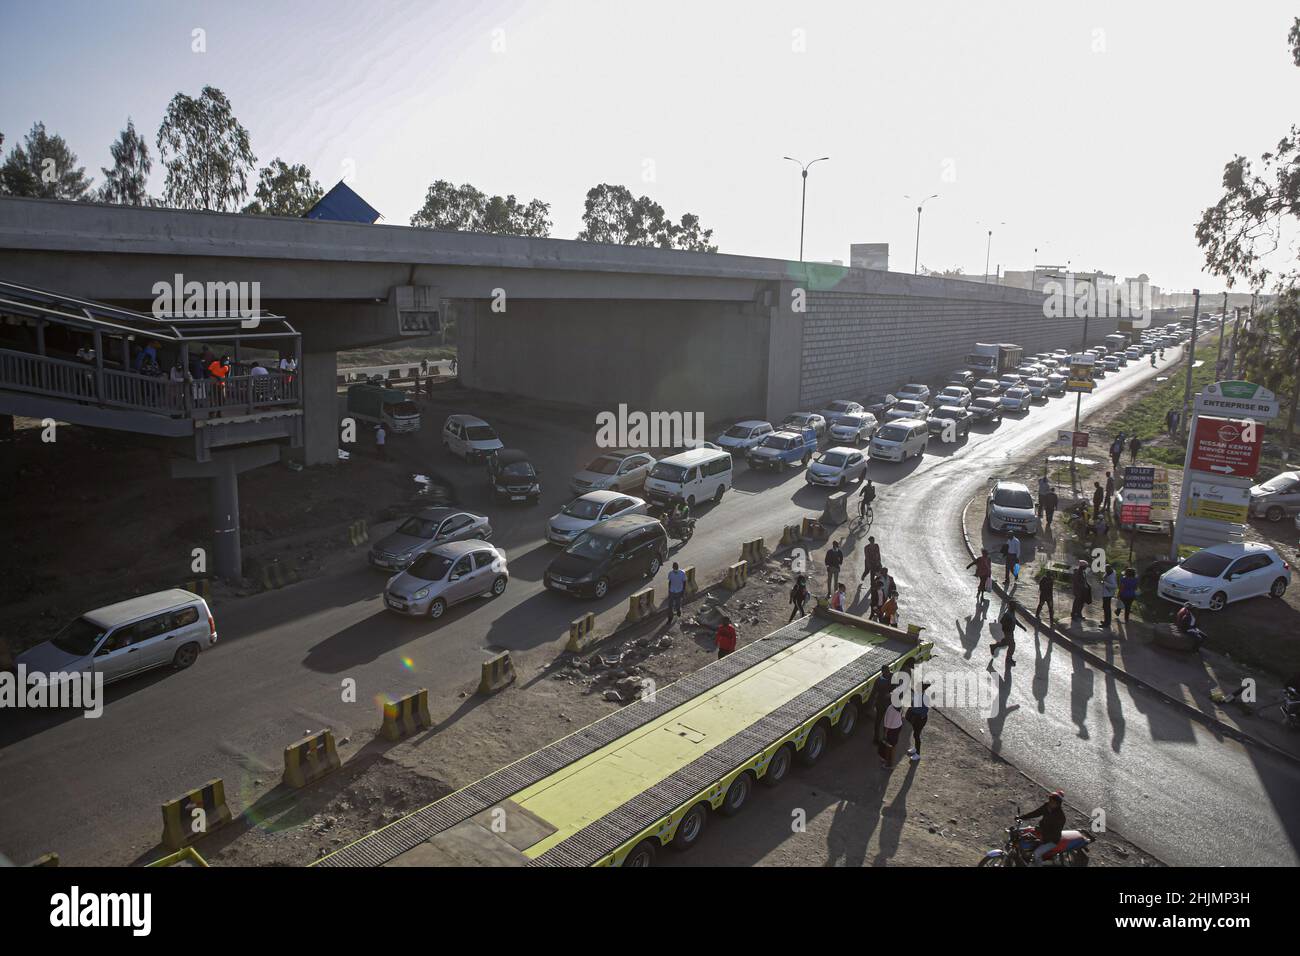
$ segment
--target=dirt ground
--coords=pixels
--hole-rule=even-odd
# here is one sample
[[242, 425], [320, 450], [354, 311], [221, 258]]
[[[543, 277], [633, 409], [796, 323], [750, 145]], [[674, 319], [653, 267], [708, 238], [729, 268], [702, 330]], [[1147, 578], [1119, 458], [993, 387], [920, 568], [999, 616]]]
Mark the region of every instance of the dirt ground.
[[[647, 679], [660, 688], [716, 659], [711, 629], [693, 621], [707, 603], [718, 606], [736, 622], [742, 644], [778, 629], [789, 618], [787, 565], [773, 559], [738, 592], [714, 589], [688, 604], [686, 617], [670, 622], [661, 619], [621, 631], [582, 655], [561, 654], [547, 667], [519, 675], [516, 684], [489, 698], [474, 696], [468, 685], [458, 700], [433, 711], [434, 729], [385, 749], [360, 732], [340, 746], [344, 769], [295, 796], [277, 787], [256, 798], [246, 818], [209, 838], [199, 851], [214, 865], [303, 865], [633, 701]], [[1043, 790], [935, 710], [926, 730], [923, 761], [913, 764], [902, 754], [911, 741], [900, 742], [898, 763], [890, 773], [881, 770], [866, 731], [832, 750], [815, 769], [801, 771], [776, 790], [759, 792], [745, 815], [721, 823], [691, 855], [661, 857], [662, 862], [704, 865], [974, 865], [988, 848], [1000, 845], [1016, 804], [1027, 810], [1043, 801]], [[1093, 846], [1092, 861], [1098, 865], [1160, 865], [1117, 834], [1107, 833]], [[791, 833], [792, 807], [806, 815], [806, 831]], [[1070, 811], [1071, 825], [1087, 823], [1082, 811]]]

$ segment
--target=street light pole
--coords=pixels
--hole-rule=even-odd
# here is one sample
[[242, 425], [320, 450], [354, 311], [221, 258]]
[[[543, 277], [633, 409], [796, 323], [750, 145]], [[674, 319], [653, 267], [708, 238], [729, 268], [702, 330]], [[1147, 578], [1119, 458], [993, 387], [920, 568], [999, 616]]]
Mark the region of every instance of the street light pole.
[[800, 166], [802, 179], [801, 208], [799, 252], [799, 261], [803, 262], [804, 231], [806, 203], [806, 186], [808, 175], [808, 169], [817, 162], [829, 159], [829, 157], [821, 157], [805, 164], [794, 158], [787, 156], [782, 158], [794, 162]]
[[988, 238], [986, 246], [986, 261], [984, 273], [984, 281], [986, 285], [987, 283], [988, 270], [991, 251], [991, 241], [992, 231], [991, 227], [988, 231]]
[[[919, 201], [917, 208], [917, 216], [916, 239], [914, 258], [914, 274], [919, 274], [919, 237], [921, 221], [921, 216], [923, 205], [931, 199], [938, 198], [938, 194], [933, 194]], [[905, 195], [904, 199], [910, 199], [910, 196]]]

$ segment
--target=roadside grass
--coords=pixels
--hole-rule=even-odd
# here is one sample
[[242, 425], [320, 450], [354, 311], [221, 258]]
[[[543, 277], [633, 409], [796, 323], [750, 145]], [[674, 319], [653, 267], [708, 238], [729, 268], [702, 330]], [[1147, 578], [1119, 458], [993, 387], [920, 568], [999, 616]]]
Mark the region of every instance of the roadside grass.
[[337, 360], [338, 368], [374, 366], [408, 363], [416, 363], [425, 359], [432, 361], [450, 359], [457, 356], [456, 346], [430, 346], [425, 347], [373, 348], [358, 349], [339, 352]]

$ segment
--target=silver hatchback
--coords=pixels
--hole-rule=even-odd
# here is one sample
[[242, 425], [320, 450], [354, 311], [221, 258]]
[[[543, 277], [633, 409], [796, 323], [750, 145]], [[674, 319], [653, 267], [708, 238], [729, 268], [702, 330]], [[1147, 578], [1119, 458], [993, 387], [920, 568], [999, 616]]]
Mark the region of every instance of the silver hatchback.
[[470, 539], [487, 540], [493, 535], [491, 525], [486, 517], [448, 507], [427, 508], [404, 519], [393, 532], [377, 542], [369, 551], [369, 561], [373, 566], [392, 571], [404, 570], [422, 554], [440, 544]]
[[451, 605], [482, 595], [500, 596], [506, 589], [509, 577], [505, 552], [483, 541], [473, 540], [439, 545], [420, 555], [410, 568], [389, 580], [385, 589], [384, 598], [386, 607], [403, 615], [440, 618]]

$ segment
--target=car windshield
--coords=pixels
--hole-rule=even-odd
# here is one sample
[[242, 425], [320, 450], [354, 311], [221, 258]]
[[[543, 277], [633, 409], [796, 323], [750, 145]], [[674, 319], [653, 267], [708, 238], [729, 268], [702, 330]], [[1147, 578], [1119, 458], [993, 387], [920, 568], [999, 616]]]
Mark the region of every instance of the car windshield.
[[1290, 488], [1297, 480], [1294, 474], [1283, 473], [1263, 483], [1260, 487], [1264, 490], [1271, 492], [1286, 490]]
[[836, 468], [840, 468], [846, 463], [847, 457], [842, 453], [827, 452], [818, 457], [817, 462], [826, 466]]
[[948, 387], [941, 391], [940, 395], [944, 397], [961, 398], [964, 394], [964, 389], [957, 387]]
[[1030, 385], [1041, 387], [1047, 385], [1047, 380], [1043, 378], [1032, 378], [1028, 381]]
[[788, 417], [784, 420], [783, 424], [788, 425], [792, 425], [798, 427], [804, 426], [809, 420], [808, 416], [793, 415]]
[[875, 394], [868, 397], [867, 402], [868, 405], [879, 405], [888, 404], [891, 400], [891, 396], [880, 394]]
[[750, 427], [734, 426], [726, 431], [725, 435], [730, 438], [743, 439], [750, 437], [751, 431]]
[[902, 441], [908, 436], [908, 429], [898, 425], [887, 425], [878, 431], [876, 437], [888, 441]]
[[411, 401], [401, 401], [394, 403], [385, 403], [384, 410], [390, 415], [402, 417], [418, 414], [420, 409]]
[[687, 472], [687, 468], [680, 465], [658, 462], [653, 467], [650, 473], [650, 477], [668, 482], [679, 483], [683, 481]]
[[619, 459], [606, 456], [602, 456], [588, 463], [585, 470], [596, 474], [609, 475], [615, 474], [619, 466]]
[[562, 514], [579, 519], [593, 520], [598, 517], [601, 509], [602, 503], [587, 499], [579, 498], [564, 506]]
[[427, 552], [418, 557], [407, 572], [412, 576], [423, 580], [434, 581], [440, 581], [445, 577], [453, 562], [450, 558], [439, 554]]
[[1199, 551], [1188, 557], [1181, 565], [1182, 569], [1188, 572], [1202, 576], [1216, 578], [1220, 576], [1227, 568], [1233, 559], [1216, 554]]
[[468, 441], [488, 441], [497, 440], [498, 436], [490, 426], [484, 425], [472, 425], [466, 427], [465, 434]]
[[1006, 393], [1009, 397], [1016, 398], [1022, 398], [1029, 393], [1023, 388], [1011, 388]]
[[83, 618], [78, 618], [68, 624], [51, 639], [51, 643], [61, 651], [78, 657], [90, 654], [104, 634], [104, 629]]
[[786, 449], [793, 446], [794, 440], [788, 437], [773, 435], [769, 435], [761, 442], [761, 446], [770, 448], [781, 449]]
[[995, 491], [993, 499], [995, 505], [1006, 508], [1025, 509], [1033, 509], [1033, 501], [1029, 492], [1024, 489], [1014, 489], [1002, 488]]
[[406, 519], [397, 529], [397, 533], [426, 539], [434, 538], [441, 519], [435, 520], [426, 519], [416, 516], [412, 516]]
[[842, 413], [847, 411], [852, 403], [845, 401], [834, 401], [827, 406], [829, 410], [834, 413]]
[[533, 474], [533, 468], [531, 464], [527, 462], [514, 462], [504, 466], [501, 471], [501, 475], [519, 478], [530, 478]]
[[565, 549], [566, 553], [594, 560], [600, 560], [607, 556], [612, 550], [615, 543], [613, 539], [602, 536], [596, 536], [588, 533], [581, 536]]

